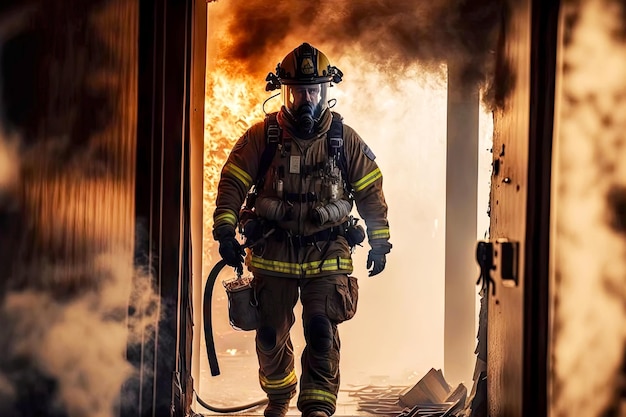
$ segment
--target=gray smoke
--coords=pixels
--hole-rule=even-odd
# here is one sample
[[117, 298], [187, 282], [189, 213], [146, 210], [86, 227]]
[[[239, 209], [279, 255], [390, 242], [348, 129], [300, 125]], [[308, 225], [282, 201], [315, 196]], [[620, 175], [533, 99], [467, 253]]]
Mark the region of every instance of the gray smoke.
[[[441, 63], [452, 62], [461, 69], [464, 79], [469, 83], [484, 83], [491, 77], [493, 52], [502, 17], [504, 0], [482, 0], [417, 2], [413, 0], [378, 0], [307, 2], [277, 2], [269, 3], [263, 0], [242, 1], [236, 0], [221, 6], [228, 10], [227, 36], [229, 40], [225, 59], [243, 62], [258, 62], [269, 54], [284, 54], [297, 45], [285, 44], [295, 37], [329, 45], [336, 45], [332, 55], [345, 54], [351, 55], [356, 49], [367, 63], [386, 71], [391, 77], [407, 66], [417, 63], [426, 68], [437, 70]], [[260, 72], [265, 71], [266, 65], [255, 65]]]
[[[125, 359], [127, 343], [138, 343], [138, 334], [155, 323], [156, 299], [151, 290], [149, 276], [140, 276], [133, 270], [132, 263], [120, 261], [128, 254], [112, 252], [88, 260], [87, 264], [78, 266], [52, 265], [38, 268], [37, 274], [53, 281], [73, 279], [75, 275], [87, 276], [100, 283], [97, 289], [83, 292], [80, 296], [61, 298], [48, 291], [36, 290], [9, 291], [0, 305], [0, 347], [3, 353], [0, 359], [0, 414], [4, 416], [21, 415], [56, 415], [55, 408], [59, 415], [111, 417], [119, 397], [121, 386], [135, 371]], [[127, 316], [128, 305], [142, 313]]]
[[[10, 13], [0, 8], [0, 65], [0, 277], [0, 415], [4, 417], [52, 416], [75, 417], [112, 417], [120, 403], [122, 385], [138, 372], [126, 359], [127, 347], [148, 341], [140, 339], [157, 323], [158, 299], [152, 289], [150, 275], [136, 269], [133, 262], [132, 223], [124, 215], [133, 211], [114, 210], [129, 204], [128, 186], [104, 170], [94, 171], [93, 166], [108, 168], [104, 162], [113, 161], [113, 155], [105, 160], [89, 140], [70, 170], [67, 158], [58, 158], [58, 152], [66, 154], [77, 145], [68, 142], [65, 134], [43, 137], [25, 129], [37, 124], [16, 117], [45, 111], [46, 104], [38, 101], [43, 92], [32, 88], [33, 80], [43, 83], [44, 77], [15, 80], [16, 75], [38, 73], [30, 65], [19, 66], [40, 51], [27, 49], [47, 37], [36, 31], [50, 25], [32, 24], [33, 19], [55, 19], [32, 8], [17, 7]], [[68, 107], [59, 106], [58, 112], [72, 114]], [[43, 167], [52, 165], [59, 168], [49, 173]], [[84, 136], [91, 138], [93, 132], [85, 132]], [[35, 66], [42, 71], [49, 69]]]

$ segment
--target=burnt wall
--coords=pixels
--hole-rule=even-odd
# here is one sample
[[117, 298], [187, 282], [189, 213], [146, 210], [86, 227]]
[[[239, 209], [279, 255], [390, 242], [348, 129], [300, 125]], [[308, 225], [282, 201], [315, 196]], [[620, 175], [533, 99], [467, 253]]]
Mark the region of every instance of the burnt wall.
[[[542, 416], [547, 414], [547, 388], [548, 277], [550, 230], [550, 193], [555, 72], [557, 23], [559, 6], [558, 2], [528, 1], [509, 2], [502, 24], [494, 82], [494, 129], [490, 235], [495, 244], [496, 268], [493, 273], [494, 281], [488, 304], [488, 398], [490, 416]], [[503, 245], [497, 240], [514, 242], [515, 276], [503, 276], [501, 265]]]
[[[130, 0], [52, 2], [38, 1], [3, 2], [0, 11], [0, 153], [3, 159], [0, 192], [0, 275], [0, 343], [3, 354], [0, 360], [0, 414], [4, 416], [67, 415], [111, 415], [120, 404], [120, 388], [135, 371], [125, 359], [126, 344], [134, 339], [135, 331], [155, 318], [148, 276], [133, 267], [135, 164], [137, 105], [138, 2]], [[141, 312], [128, 315], [129, 304]]]
[[0, 350], [0, 416], [129, 415], [171, 415], [172, 403], [176, 416], [188, 412], [191, 401], [191, 250], [189, 218], [189, 86], [191, 30], [191, 2], [119, 0], [49, 2], [32, 0], [0, 4], [0, 247]]

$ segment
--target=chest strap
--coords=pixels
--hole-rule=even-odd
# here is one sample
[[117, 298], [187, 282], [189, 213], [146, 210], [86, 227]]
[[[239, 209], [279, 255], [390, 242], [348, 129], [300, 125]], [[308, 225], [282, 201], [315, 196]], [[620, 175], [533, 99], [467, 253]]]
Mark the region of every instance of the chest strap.
[[274, 233], [275, 238], [279, 241], [288, 241], [295, 249], [299, 249], [303, 247], [316, 245], [319, 242], [335, 241], [338, 236], [342, 235], [342, 227], [337, 226], [322, 230], [311, 235], [291, 235], [284, 230], [280, 230], [279, 233]]

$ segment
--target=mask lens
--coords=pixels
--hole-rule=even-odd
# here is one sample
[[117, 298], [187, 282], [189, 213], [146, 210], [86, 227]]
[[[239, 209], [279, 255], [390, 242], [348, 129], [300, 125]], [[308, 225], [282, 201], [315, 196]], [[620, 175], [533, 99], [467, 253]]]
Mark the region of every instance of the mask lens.
[[284, 107], [295, 117], [304, 112], [305, 107], [312, 108], [312, 118], [317, 119], [328, 106], [327, 99], [327, 91], [329, 82], [325, 82], [318, 84], [283, 84], [281, 87], [281, 92]]

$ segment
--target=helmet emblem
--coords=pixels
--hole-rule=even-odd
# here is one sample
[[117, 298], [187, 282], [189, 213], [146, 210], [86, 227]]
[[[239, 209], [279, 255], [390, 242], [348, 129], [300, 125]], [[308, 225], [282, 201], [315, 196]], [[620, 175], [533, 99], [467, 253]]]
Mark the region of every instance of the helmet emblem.
[[314, 67], [313, 62], [311, 58], [305, 58], [302, 60], [301, 67], [301, 72], [306, 75], [309, 75], [314, 74]]

